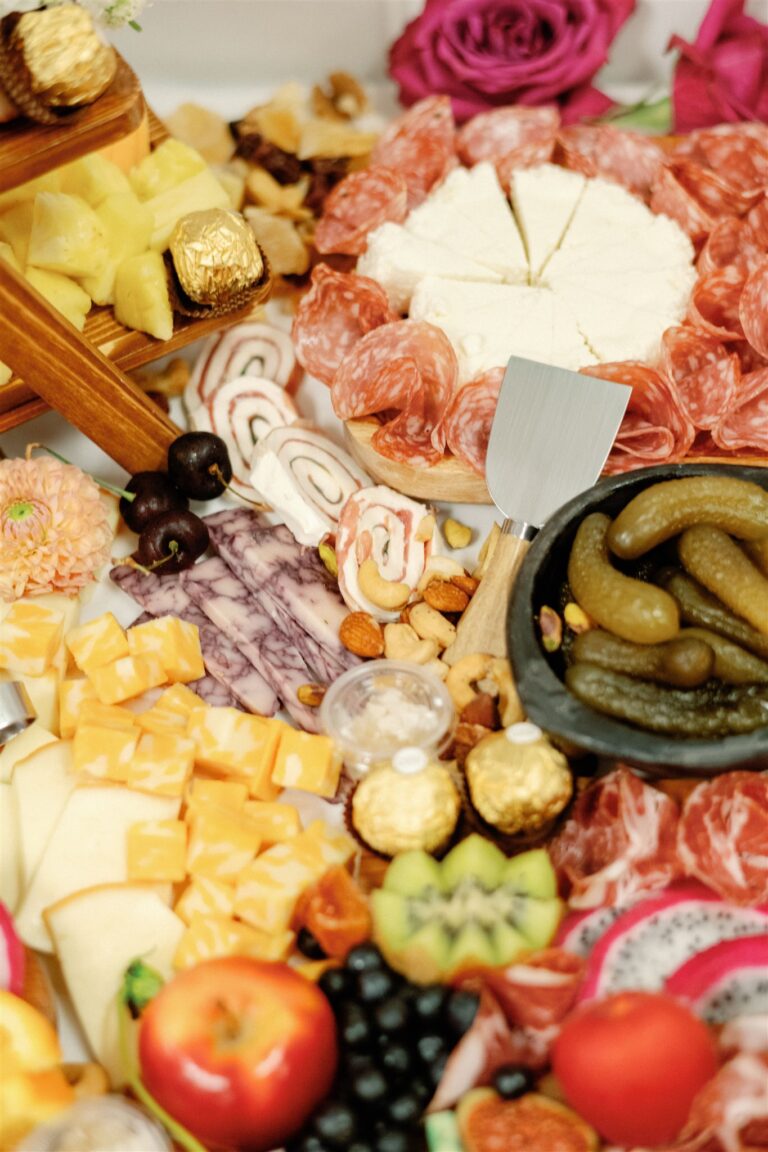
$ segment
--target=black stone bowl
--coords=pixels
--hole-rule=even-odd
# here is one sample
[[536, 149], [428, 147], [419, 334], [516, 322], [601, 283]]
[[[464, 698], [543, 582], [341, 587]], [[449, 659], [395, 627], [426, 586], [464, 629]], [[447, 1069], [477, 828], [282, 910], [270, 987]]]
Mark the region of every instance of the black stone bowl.
[[714, 739], [673, 738], [645, 731], [595, 711], [579, 702], [566, 688], [562, 678], [565, 666], [562, 652], [547, 653], [542, 646], [536, 621], [541, 607], [547, 605], [560, 612], [567, 599], [567, 562], [578, 525], [590, 513], [601, 512], [613, 517], [641, 490], [660, 481], [705, 474], [735, 476], [768, 487], [768, 468], [753, 466], [681, 464], [642, 469], [603, 480], [562, 507], [536, 536], [521, 567], [510, 603], [507, 620], [509, 650], [518, 690], [528, 718], [562, 744], [605, 760], [620, 760], [650, 775], [699, 776], [708, 777], [739, 768], [768, 769], [768, 725], [747, 734]]

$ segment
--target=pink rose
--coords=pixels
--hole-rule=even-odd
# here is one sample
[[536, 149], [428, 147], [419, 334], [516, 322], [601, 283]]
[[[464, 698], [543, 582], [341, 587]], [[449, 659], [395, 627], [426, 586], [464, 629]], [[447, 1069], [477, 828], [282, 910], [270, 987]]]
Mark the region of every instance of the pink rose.
[[751, 120], [768, 121], [768, 26], [744, 13], [744, 0], [713, 0], [692, 45], [675, 35], [669, 44], [680, 52], [673, 79], [674, 130], [681, 133], [723, 122]]
[[606, 60], [614, 37], [634, 8], [635, 0], [427, 0], [422, 14], [409, 24], [390, 50], [390, 74], [399, 85], [401, 102], [409, 106], [429, 94], [449, 94], [457, 120], [462, 121], [491, 108], [512, 104], [536, 105], [558, 100], [566, 123], [605, 111], [612, 102], [589, 83]]

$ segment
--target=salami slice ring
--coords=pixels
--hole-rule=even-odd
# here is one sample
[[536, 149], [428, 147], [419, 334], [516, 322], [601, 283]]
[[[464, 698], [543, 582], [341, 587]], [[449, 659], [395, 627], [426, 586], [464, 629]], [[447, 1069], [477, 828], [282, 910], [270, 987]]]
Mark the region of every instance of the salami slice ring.
[[455, 143], [455, 127], [450, 98], [446, 96], [434, 95], [421, 100], [390, 124], [381, 135], [371, 154], [371, 164], [390, 167], [403, 174], [408, 188], [408, 209], [420, 204], [433, 186], [441, 181], [456, 164]]
[[374, 165], [361, 171], [351, 173], [335, 186], [324, 202], [322, 215], [315, 230], [314, 243], [318, 252], [358, 255], [365, 251], [368, 233], [386, 222], [403, 223], [408, 211], [408, 188], [405, 177], [394, 168]]
[[667, 330], [662, 337], [663, 361], [666, 373], [675, 385], [682, 407], [693, 426], [699, 430], [711, 430], [731, 407], [741, 375], [739, 358], [714, 337], [685, 326], [678, 326]]
[[647, 136], [619, 129], [609, 124], [596, 125], [581, 124], [567, 126], [560, 132], [559, 141], [566, 168], [577, 170], [590, 177], [597, 176], [619, 183], [637, 195], [647, 197], [658, 172], [664, 161], [664, 155], [658, 142]]
[[340, 515], [336, 532], [336, 550], [339, 586], [344, 601], [354, 611], [365, 611], [382, 621], [397, 621], [401, 609], [388, 610], [367, 597], [358, 584], [360, 567], [368, 559], [374, 559], [380, 577], [395, 584], [403, 584], [415, 591], [433, 549], [433, 533], [424, 538], [423, 523], [429, 512], [427, 507], [385, 486], [376, 486], [361, 489], [349, 497]]
[[556, 105], [543, 105], [536, 107], [515, 105], [496, 108], [476, 115], [459, 130], [456, 141], [458, 156], [465, 165], [471, 167], [486, 160], [497, 166], [505, 163], [512, 154], [518, 152], [522, 155], [528, 146], [538, 146], [543, 157], [537, 162], [544, 163], [550, 159], [555, 146], [560, 120], [559, 110]]
[[682, 185], [671, 170], [666, 166], [661, 166], [657, 172], [652, 184], [650, 198], [650, 206], [653, 212], [668, 216], [675, 221], [693, 241], [708, 235], [717, 220]]
[[745, 338], [740, 318], [740, 302], [746, 278], [736, 268], [727, 268], [721, 272], [715, 272], [700, 278], [694, 287], [689, 304], [686, 318], [691, 325], [722, 340], [737, 340]]
[[684, 189], [713, 217], [741, 216], [758, 202], [762, 194], [762, 186], [740, 187], [731, 177], [704, 167], [691, 160], [672, 160], [669, 165], [669, 170], [680, 185]]
[[768, 251], [768, 191], [766, 191], [762, 199], [749, 212], [746, 218], [752, 230], [755, 242], [762, 251]]
[[390, 308], [386, 293], [376, 281], [353, 272], [338, 272], [323, 263], [313, 269], [309, 289], [299, 302], [293, 324], [292, 335], [297, 359], [304, 368], [323, 383], [330, 385], [341, 362], [362, 336], [381, 325], [396, 318]]
[[700, 254], [697, 264], [698, 275], [703, 276], [730, 268], [739, 274], [748, 275], [758, 265], [763, 255], [763, 247], [758, 243], [754, 229], [748, 219], [734, 216], [728, 216], [718, 221], [710, 233]]
[[677, 836], [678, 854], [687, 875], [695, 877], [718, 893], [723, 899], [739, 904], [754, 905], [768, 903], [768, 776], [744, 771], [734, 771], [698, 785], [689, 796], [683, 808]]
[[279, 515], [299, 543], [316, 546], [327, 533], [335, 531], [338, 518], [349, 496], [370, 483], [370, 479], [357, 465], [352, 458], [323, 433], [302, 425], [294, 425], [274, 429], [256, 446], [250, 480], [253, 487]]
[[768, 366], [758, 371], [743, 376], [733, 408], [722, 417], [711, 433], [715, 442], [723, 451], [756, 450], [768, 455]]
[[208, 339], [195, 363], [184, 393], [185, 406], [190, 412], [206, 401], [212, 392], [221, 384], [245, 375], [266, 378], [291, 392], [295, 391], [301, 377], [301, 369], [297, 365], [290, 336], [281, 329], [263, 322], [249, 322], [226, 329]]
[[768, 358], [768, 257], [767, 255], [748, 277], [739, 300], [738, 313], [745, 338], [755, 351], [763, 357]]
[[453, 454], [480, 475], [484, 477], [489, 438], [505, 369], [492, 369], [466, 385], [454, 396], [445, 418], [445, 430], [447, 447]]

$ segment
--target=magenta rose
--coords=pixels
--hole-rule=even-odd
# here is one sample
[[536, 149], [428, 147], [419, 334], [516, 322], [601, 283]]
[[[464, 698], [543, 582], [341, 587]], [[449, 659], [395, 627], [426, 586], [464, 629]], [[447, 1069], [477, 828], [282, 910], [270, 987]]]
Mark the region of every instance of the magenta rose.
[[605, 111], [612, 103], [589, 82], [606, 61], [613, 38], [634, 9], [635, 0], [427, 0], [422, 14], [409, 24], [390, 50], [390, 74], [399, 85], [401, 102], [409, 106], [429, 94], [450, 95], [456, 120], [462, 121], [491, 108], [512, 104], [536, 105], [558, 101], [566, 123]]
[[744, 0], [713, 0], [692, 45], [675, 35], [669, 44], [681, 52], [674, 71], [673, 88], [674, 130], [681, 133], [723, 122], [751, 120], [768, 121], [768, 26], [744, 13]]

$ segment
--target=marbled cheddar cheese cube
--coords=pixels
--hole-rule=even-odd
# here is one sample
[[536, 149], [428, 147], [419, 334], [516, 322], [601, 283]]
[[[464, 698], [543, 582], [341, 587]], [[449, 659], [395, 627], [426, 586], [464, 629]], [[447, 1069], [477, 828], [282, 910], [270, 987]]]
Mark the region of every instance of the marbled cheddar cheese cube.
[[194, 762], [195, 744], [186, 736], [173, 733], [153, 733], [144, 731], [140, 734], [135, 754], [129, 766], [125, 782], [131, 787], [167, 796], [182, 796], [186, 784], [192, 773]]
[[341, 762], [329, 737], [302, 732], [286, 726], [281, 739], [272, 776], [272, 782], [284, 788], [298, 788], [326, 798], [332, 798], [337, 791], [341, 768]]
[[337, 865], [345, 865], [351, 860], [357, 850], [356, 842], [342, 829], [334, 829], [325, 820], [319, 819], [311, 822], [305, 830], [294, 840], [294, 845], [316, 855], [323, 866], [324, 870]]
[[174, 733], [182, 736], [186, 735], [187, 720], [184, 715], [162, 707], [157, 703], [147, 710], [136, 715], [136, 722], [139, 728], [145, 731], [157, 734]]
[[139, 734], [137, 728], [124, 728], [85, 724], [81, 723], [76, 730], [73, 740], [73, 767], [75, 772], [86, 774], [92, 777], [119, 782], [125, 782], [136, 748]]
[[110, 704], [118, 703], [141, 695], [150, 689], [165, 683], [166, 673], [157, 657], [150, 654], [142, 656], [124, 656], [110, 663], [94, 669], [91, 678], [100, 701]]
[[289, 927], [298, 898], [326, 869], [311, 854], [293, 847], [295, 841], [288, 841], [273, 846], [265, 851], [243, 872], [236, 886], [235, 914], [253, 926], [269, 933], [283, 932]]
[[183, 880], [186, 874], [187, 826], [182, 820], [149, 820], [133, 824], [126, 833], [127, 877], [129, 882], [149, 881], [156, 882], [178, 882]]
[[69, 739], [73, 736], [79, 721], [81, 708], [86, 701], [97, 701], [95, 689], [87, 678], [81, 679], [66, 679], [61, 682], [59, 689], [59, 733], [62, 739]]
[[182, 937], [173, 961], [174, 967], [179, 970], [191, 967], [203, 961], [224, 956], [245, 956], [266, 960], [282, 960], [288, 955], [293, 945], [294, 937], [293, 932], [285, 932], [278, 935], [269, 935], [231, 918], [223, 916], [196, 916]]
[[[191, 711], [188, 723], [188, 733], [197, 745], [196, 763], [199, 767], [219, 775], [232, 775], [250, 781], [261, 764], [274, 752], [276, 723], [259, 716], [248, 714], [231, 707], [212, 707]], [[266, 800], [273, 797], [258, 797]]]
[[281, 788], [272, 780], [272, 774], [278, 749], [282, 736], [282, 730], [288, 726], [281, 722], [272, 720], [267, 722], [269, 725], [261, 755], [255, 766], [249, 781], [249, 793], [252, 798], [265, 802], [275, 801], [280, 794]]
[[188, 926], [196, 916], [220, 916], [229, 917], [233, 914], [235, 893], [234, 886], [208, 877], [196, 876], [185, 889], [175, 906], [174, 911]]
[[15, 675], [41, 676], [50, 666], [55, 656], [63, 634], [63, 617], [61, 612], [26, 600], [19, 600], [13, 603], [5, 615], [0, 628], [0, 667]]
[[253, 860], [260, 846], [258, 834], [242, 814], [233, 810], [210, 804], [192, 813], [189, 822], [190, 830], [187, 859], [187, 870], [194, 876], [200, 875], [233, 883]]
[[272, 844], [291, 839], [301, 832], [301, 823], [298, 810], [293, 806], [286, 803], [248, 800], [243, 809], [258, 829], [264, 846], [268, 847]]
[[88, 674], [94, 669], [109, 664], [129, 654], [128, 642], [124, 631], [112, 613], [106, 612], [92, 620], [71, 630], [66, 637], [66, 645], [78, 668]]
[[[247, 796], [247, 785], [241, 782], [210, 779], [198, 776], [191, 780], [187, 793], [188, 817], [211, 804], [239, 811], [243, 811]], [[255, 824], [251, 821], [251, 826], [255, 828]]]
[[178, 713], [186, 718], [195, 709], [208, 707], [205, 701], [200, 698], [193, 690], [180, 683], [175, 683], [163, 691], [156, 704], [161, 708]]
[[171, 683], [186, 683], [203, 677], [205, 673], [197, 626], [173, 616], [162, 616], [128, 630], [128, 644], [131, 655], [154, 654], [159, 658], [166, 672], [166, 679]]
[[118, 728], [135, 728], [137, 716], [126, 709], [112, 704], [104, 704], [97, 699], [87, 699], [82, 702], [77, 725], [95, 725]]

